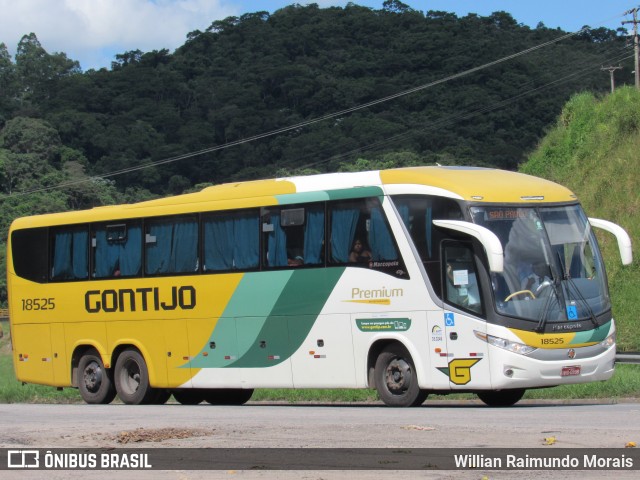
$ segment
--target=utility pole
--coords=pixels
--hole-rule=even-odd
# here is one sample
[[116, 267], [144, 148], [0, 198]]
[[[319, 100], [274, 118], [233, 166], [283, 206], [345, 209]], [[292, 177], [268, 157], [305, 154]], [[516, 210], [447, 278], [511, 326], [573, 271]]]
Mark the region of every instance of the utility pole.
[[602, 66], [601, 69], [603, 71], [608, 71], [610, 74], [611, 89], [611, 93], [613, 93], [615, 88], [615, 84], [614, 75], [615, 70], [622, 69], [622, 67], [620, 66], [612, 66], [606, 67]]
[[635, 85], [637, 89], [640, 89], [640, 78], [639, 55], [638, 26], [638, 8], [636, 7], [624, 13], [623, 15], [633, 14], [633, 20], [620, 22], [624, 25], [629, 23], [633, 23], [634, 56], [635, 76]]

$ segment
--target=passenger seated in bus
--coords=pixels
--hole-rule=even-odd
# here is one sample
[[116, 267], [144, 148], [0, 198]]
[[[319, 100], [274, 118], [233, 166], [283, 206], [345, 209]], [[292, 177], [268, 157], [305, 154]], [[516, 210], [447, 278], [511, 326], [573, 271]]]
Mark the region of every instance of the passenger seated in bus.
[[353, 244], [351, 254], [350, 252], [349, 261], [351, 263], [358, 263], [367, 262], [371, 260], [372, 256], [370, 251], [366, 250], [362, 241], [356, 238]]
[[480, 295], [476, 276], [474, 272], [461, 267], [455, 267], [451, 264], [447, 264], [447, 299], [451, 304], [459, 305], [474, 311], [480, 311]]
[[288, 266], [297, 266], [302, 265], [304, 264], [304, 260], [302, 256], [297, 255], [292, 258], [288, 258], [287, 261]]
[[304, 259], [303, 252], [302, 248], [296, 246], [287, 248], [287, 266], [297, 266], [304, 265]]

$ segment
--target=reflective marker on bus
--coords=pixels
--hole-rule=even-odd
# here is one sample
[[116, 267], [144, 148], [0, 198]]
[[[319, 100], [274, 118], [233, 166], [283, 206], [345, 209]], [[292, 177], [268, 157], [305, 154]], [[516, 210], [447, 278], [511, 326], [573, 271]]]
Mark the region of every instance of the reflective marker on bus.
[[134, 204], [20, 218], [11, 225], [8, 244], [7, 272], [15, 373], [20, 382], [78, 388], [86, 403], [110, 403], [117, 395], [126, 404], [165, 403], [172, 394], [179, 403], [244, 404], [256, 388], [375, 388], [384, 404], [399, 407], [420, 406], [430, 393], [474, 392], [489, 406], [507, 406], [516, 403], [527, 389], [606, 380], [614, 373], [615, 328], [603, 261], [592, 227], [602, 228], [616, 236], [623, 264], [631, 263], [631, 243], [624, 229], [608, 221], [587, 218], [574, 194], [558, 184], [518, 173], [471, 167], [417, 167], [379, 171], [319, 175], [219, 185], [194, 193]]

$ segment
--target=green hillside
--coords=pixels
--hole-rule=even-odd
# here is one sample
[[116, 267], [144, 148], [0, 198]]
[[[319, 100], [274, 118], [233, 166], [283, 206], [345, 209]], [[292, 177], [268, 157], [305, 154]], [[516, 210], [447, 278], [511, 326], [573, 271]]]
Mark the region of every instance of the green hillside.
[[577, 94], [564, 107], [555, 127], [549, 132], [527, 162], [519, 168], [522, 172], [550, 179], [571, 188], [578, 196], [586, 211], [588, 216], [610, 220], [624, 227], [631, 236], [634, 252], [634, 263], [630, 266], [622, 267], [615, 238], [603, 232], [598, 232], [598, 239], [603, 250], [607, 267], [615, 318], [618, 323], [618, 350], [640, 350], [640, 320], [637, 309], [638, 289], [640, 282], [640, 264], [638, 260], [640, 240], [640, 116], [640, 91], [630, 87], [617, 89], [614, 94], [598, 97], [590, 93]]

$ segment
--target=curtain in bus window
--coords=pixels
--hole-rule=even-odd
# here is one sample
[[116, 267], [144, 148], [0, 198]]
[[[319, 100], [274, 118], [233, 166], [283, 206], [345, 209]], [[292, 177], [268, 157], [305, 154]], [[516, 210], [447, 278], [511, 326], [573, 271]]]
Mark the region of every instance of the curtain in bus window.
[[215, 271], [232, 269], [233, 265], [234, 237], [233, 218], [230, 216], [224, 216], [217, 218], [209, 219], [204, 222], [204, 241], [205, 245], [204, 260], [204, 265], [206, 269]]
[[259, 216], [255, 213], [239, 214], [235, 219], [233, 228], [234, 236], [233, 260], [236, 269], [244, 269], [257, 267], [259, 262]]
[[321, 256], [324, 237], [324, 209], [320, 206], [308, 208], [306, 210], [307, 215], [304, 236], [304, 249], [303, 256], [306, 264], [318, 264], [322, 262]]
[[410, 232], [410, 215], [409, 206], [400, 200], [396, 200], [396, 207], [405, 225]]
[[121, 276], [133, 276], [139, 274], [141, 263], [141, 226], [128, 226], [127, 231], [127, 237], [125, 243], [115, 242], [109, 242], [107, 239], [107, 230], [103, 228], [96, 231], [95, 274], [95, 278], [102, 278], [116, 276], [118, 271]]
[[119, 260], [119, 245], [115, 243], [109, 243], [107, 239], [107, 233], [106, 229], [101, 229], [96, 231], [95, 271], [96, 278], [112, 277], [113, 275]]
[[396, 260], [398, 257], [390, 232], [379, 207], [371, 208], [369, 239], [373, 261], [374, 260], [378, 261], [383, 260]]
[[54, 245], [54, 252], [52, 276], [54, 279], [67, 278], [71, 275], [72, 269], [71, 249], [72, 245], [72, 234], [69, 232], [60, 232], [55, 234]]
[[52, 278], [57, 279], [80, 279], [87, 278], [88, 274], [88, 260], [87, 256], [88, 248], [87, 242], [88, 234], [86, 231], [66, 232], [56, 232], [54, 239], [54, 252]]
[[332, 262], [343, 263], [348, 262], [349, 257], [354, 238], [357, 225], [360, 214], [359, 209], [355, 208], [336, 208], [332, 211], [331, 220], [331, 241], [330, 239]]
[[268, 265], [274, 267], [287, 265], [286, 238], [286, 234], [282, 228], [280, 222], [280, 216], [279, 212], [271, 212], [271, 222], [273, 229], [268, 235], [268, 251], [267, 253]]
[[149, 235], [152, 239], [150, 243], [147, 243], [146, 250], [146, 274], [152, 274], [168, 273], [169, 269], [169, 261], [171, 254], [173, 224], [158, 224], [151, 224], [149, 230]]
[[204, 260], [206, 270], [219, 271], [225, 270], [255, 268], [259, 262], [259, 218], [257, 213], [235, 213], [204, 220], [204, 241], [205, 245]]
[[179, 221], [173, 225], [173, 239], [171, 247], [171, 257], [169, 263], [169, 271], [177, 273], [184, 272], [195, 272], [198, 268], [198, 258], [197, 254], [198, 238], [198, 224], [194, 221]]
[[142, 230], [140, 225], [128, 226], [127, 239], [125, 243], [118, 245], [119, 249], [119, 262], [120, 272], [122, 276], [132, 276], [140, 274], [141, 264], [142, 255], [141, 250]]

